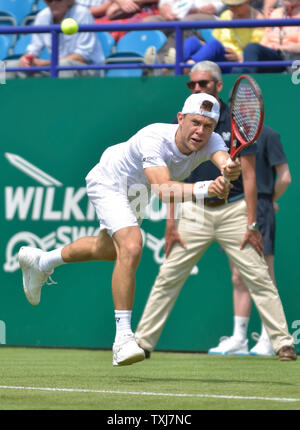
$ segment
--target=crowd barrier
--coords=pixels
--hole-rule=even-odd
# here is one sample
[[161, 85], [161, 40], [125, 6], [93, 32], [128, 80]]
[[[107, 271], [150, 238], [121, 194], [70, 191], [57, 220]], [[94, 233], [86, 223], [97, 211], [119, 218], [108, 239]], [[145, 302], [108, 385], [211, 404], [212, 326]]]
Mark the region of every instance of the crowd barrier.
[[[175, 33], [176, 60], [175, 64], [160, 64], [148, 65], [139, 63], [101, 64], [97, 65], [67, 66], [58, 66], [59, 38], [58, 36], [61, 31], [60, 25], [40, 26], [18, 26], [0, 27], [0, 34], [51, 33], [52, 41], [51, 63], [50, 66], [21, 68], [7, 68], [7, 71], [23, 71], [27, 72], [38, 71], [50, 71], [50, 76], [56, 78], [60, 70], [69, 70], [92, 69], [106, 70], [115, 68], [120, 69], [161, 68], [173, 68], [176, 75], [183, 75], [183, 68], [192, 66], [183, 62], [183, 30], [192, 29], [229, 28], [241, 28], [295, 26], [300, 26], [300, 19], [277, 19], [255, 20], [247, 19], [227, 21], [196, 21], [190, 22], [174, 21], [158, 23], [125, 23], [80, 25], [78, 31], [83, 32], [88, 32], [92, 31], [96, 32], [103, 31], [107, 32], [114, 31], [128, 31], [151, 30], [173, 29]], [[261, 66], [265, 67], [284, 66], [288, 67], [293, 65], [293, 61], [261, 61], [257, 62], [246, 62], [242, 63], [234, 62], [218, 62], [219, 66], [224, 67], [228, 67]]]

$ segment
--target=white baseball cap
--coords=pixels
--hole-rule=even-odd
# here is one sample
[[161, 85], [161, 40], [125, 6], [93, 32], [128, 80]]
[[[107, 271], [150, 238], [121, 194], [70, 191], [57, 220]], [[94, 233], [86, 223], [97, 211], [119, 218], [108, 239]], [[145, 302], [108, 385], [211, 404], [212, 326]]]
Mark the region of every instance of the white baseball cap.
[[[185, 102], [181, 112], [183, 114], [197, 114], [209, 117], [213, 119], [218, 123], [220, 112], [220, 106], [218, 100], [214, 96], [204, 93], [196, 93], [198, 94], [193, 94], [188, 97]], [[205, 102], [211, 102], [211, 108], [209, 109], [205, 106]]]

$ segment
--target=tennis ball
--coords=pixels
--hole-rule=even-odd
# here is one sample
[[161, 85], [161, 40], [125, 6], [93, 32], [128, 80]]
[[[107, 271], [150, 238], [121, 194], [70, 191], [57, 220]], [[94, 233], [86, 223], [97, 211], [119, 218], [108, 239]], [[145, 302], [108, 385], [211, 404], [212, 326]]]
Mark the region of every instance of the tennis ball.
[[65, 18], [61, 23], [61, 28], [62, 32], [66, 34], [71, 35], [77, 32], [78, 30], [78, 23], [72, 18]]

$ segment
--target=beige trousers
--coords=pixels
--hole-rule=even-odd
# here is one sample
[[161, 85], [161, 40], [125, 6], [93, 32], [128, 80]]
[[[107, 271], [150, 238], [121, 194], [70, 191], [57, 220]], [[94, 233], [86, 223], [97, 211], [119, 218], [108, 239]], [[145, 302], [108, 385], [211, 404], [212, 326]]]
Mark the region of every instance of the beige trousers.
[[195, 265], [213, 241], [218, 242], [239, 271], [251, 295], [270, 338], [273, 347], [276, 352], [284, 345], [293, 345], [293, 337], [289, 334], [285, 316], [278, 292], [269, 275], [268, 268], [263, 257], [260, 257], [250, 244], [240, 251], [240, 246], [246, 230], [247, 222], [246, 204], [244, 199], [236, 202], [213, 208], [206, 207], [202, 208], [202, 222], [198, 222], [201, 217], [201, 208], [191, 202], [183, 203], [184, 212], [178, 223], [178, 230], [181, 237], [186, 244], [186, 250], [176, 243], [169, 256], [163, 263], [151, 291], [142, 316], [137, 328], [135, 335], [137, 341], [142, 348], [152, 351], [157, 343], [164, 325], [174, 305], [180, 291]]

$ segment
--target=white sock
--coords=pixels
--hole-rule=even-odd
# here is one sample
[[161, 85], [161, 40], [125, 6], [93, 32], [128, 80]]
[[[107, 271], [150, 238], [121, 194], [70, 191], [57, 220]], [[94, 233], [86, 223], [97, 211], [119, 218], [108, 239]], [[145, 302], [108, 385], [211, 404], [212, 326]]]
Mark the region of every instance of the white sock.
[[65, 263], [64, 262], [61, 255], [62, 248], [58, 248], [52, 251], [42, 253], [42, 254], [39, 261], [39, 269], [44, 272], [49, 273], [53, 271], [55, 267], [56, 267], [60, 265]]
[[234, 328], [233, 337], [235, 337], [235, 338], [243, 341], [247, 338], [247, 334], [249, 319], [249, 317], [246, 317], [234, 316]]
[[269, 340], [269, 337], [267, 332], [262, 322], [261, 332], [260, 339], [263, 340]]
[[130, 310], [115, 310], [116, 331], [116, 339], [125, 334], [134, 334], [132, 333], [131, 324], [131, 319], [132, 311]]

